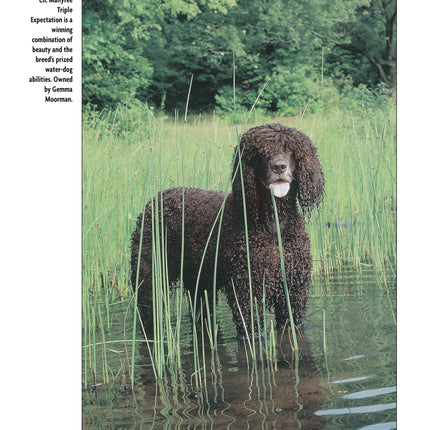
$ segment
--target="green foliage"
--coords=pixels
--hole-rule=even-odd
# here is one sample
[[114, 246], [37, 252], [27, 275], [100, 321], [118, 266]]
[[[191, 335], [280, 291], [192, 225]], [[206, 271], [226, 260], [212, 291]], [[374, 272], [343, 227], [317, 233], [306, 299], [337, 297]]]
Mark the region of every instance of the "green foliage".
[[83, 104], [91, 104], [100, 107], [114, 107], [121, 102], [127, 104], [133, 103], [133, 96], [139, 91], [148, 87], [152, 77], [152, 67], [144, 56], [142, 41], [148, 37], [148, 30], [155, 26], [146, 20], [150, 13], [149, 9], [143, 7], [138, 0], [130, 0], [126, 2], [88, 0], [83, 3], [83, 17], [82, 34], [84, 47], [82, 57], [83, 91]]
[[330, 43], [333, 49], [328, 60], [329, 69], [337, 68], [347, 75], [351, 76], [356, 84], [369, 84], [373, 86], [380, 82], [392, 87], [396, 84], [396, 27], [397, 5], [396, 0], [357, 0], [353, 2], [344, 2], [342, 7], [346, 4], [354, 4], [353, 14], [349, 13], [339, 15], [336, 19], [332, 19], [333, 25], [321, 30], [319, 37]]
[[83, 101], [101, 109], [121, 104], [138, 106], [142, 103], [169, 111], [184, 110], [191, 78], [193, 77], [189, 109], [196, 111], [209, 111], [215, 107], [224, 112], [232, 112], [233, 72], [235, 80], [238, 111], [245, 111], [253, 104], [262, 87], [270, 80], [259, 102], [261, 111], [293, 115], [302, 112], [317, 112], [337, 104], [345, 92], [362, 84], [374, 89], [381, 81], [389, 88], [395, 84], [396, 1], [362, 0], [341, 1], [317, 0], [298, 2], [247, 0], [167, 0], [159, 2], [144, 2], [140, 0], [114, 1], [87, 0], [83, 4]]
[[[338, 105], [340, 98], [338, 89], [334, 85], [331, 79], [327, 79], [323, 82], [317, 73], [304, 67], [293, 69], [281, 66], [276, 66], [271, 77], [267, 79], [267, 84], [261, 94], [260, 98], [256, 104], [257, 108], [268, 114], [276, 112], [281, 115], [292, 116], [305, 112], [310, 113], [321, 112], [332, 108]], [[236, 108], [241, 112], [246, 112], [250, 110], [262, 89], [255, 88], [250, 90], [246, 84], [236, 90]], [[226, 86], [221, 89], [216, 97], [217, 104], [222, 112], [232, 113], [234, 109], [232, 86]]]
[[350, 87], [346, 90], [344, 92], [341, 103], [347, 107], [349, 111], [356, 113], [363, 111], [371, 112], [378, 111], [381, 109], [385, 109], [391, 105], [391, 97], [389, 88], [385, 84], [381, 83], [373, 89], [369, 89], [366, 85], [362, 84], [357, 87]]

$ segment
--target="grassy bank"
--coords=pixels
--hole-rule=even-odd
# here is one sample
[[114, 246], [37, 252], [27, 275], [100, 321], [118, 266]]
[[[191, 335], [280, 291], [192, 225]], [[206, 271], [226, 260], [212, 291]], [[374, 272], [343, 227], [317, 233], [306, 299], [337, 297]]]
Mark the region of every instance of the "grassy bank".
[[[130, 236], [135, 227], [135, 221], [148, 199], [158, 191], [169, 187], [182, 185], [228, 191], [231, 161], [238, 134], [252, 126], [270, 122], [279, 122], [299, 129], [309, 136], [318, 148], [326, 179], [326, 198], [319, 213], [314, 213], [307, 229], [311, 237], [315, 277], [340, 268], [346, 263], [354, 265], [358, 270], [365, 265], [374, 265], [381, 275], [381, 291], [384, 291], [385, 272], [396, 270], [396, 142], [395, 105], [391, 104], [379, 109], [345, 109], [322, 114], [291, 118], [265, 117], [254, 113], [246, 125], [239, 124], [238, 130], [228, 121], [214, 115], [189, 117], [186, 125], [182, 118], [157, 117], [149, 110], [140, 112], [120, 110], [99, 114], [85, 114], [83, 124], [83, 229], [83, 299], [85, 380], [100, 380], [101, 374], [105, 383], [131, 367], [128, 360], [133, 360], [135, 343], [126, 344], [120, 337], [106, 344], [110, 331], [122, 324], [112, 317], [112, 308], [118, 303], [130, 303], [127, 313], [132, 319], [134, 309], [129, 279]], [[115, 341], [128, 348], [125, 361], [120, 363], [118, 373], [111, 372], [106, 364], [107, 350], [116, 350]], [[118, 330], [125, 333], [125, 327]]]

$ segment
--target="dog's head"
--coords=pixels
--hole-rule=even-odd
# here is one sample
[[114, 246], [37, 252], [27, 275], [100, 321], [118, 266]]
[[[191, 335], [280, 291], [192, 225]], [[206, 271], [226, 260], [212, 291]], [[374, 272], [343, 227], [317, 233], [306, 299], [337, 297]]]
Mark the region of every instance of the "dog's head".
[[292, 181], [293, 181], [295, 168], [295, 162], [292, 151], [280, 150], [273, 155], [265, 156], [258, 154], [252, 159], [251, 167], [253, 165], [256, 179], [268, 190], [271, 188], [275, 197], [282, 198], [286, 196], [290, 190]]
[[242, 184], [241, 179], [242, 177], [246, 199], [253, 201], [262, 197], [260, 193], [265, 193], [270, 197], [270, 187], [276, 199], [293, 199], [297, 198], [303, 211], [308, 214], [322, 201], [324, 190], [324, 177], [315, 147], [307, 136], [295, 129], [277, 124], [270, 124], [252, 128], [243, 135], [237, 149], [233, 166], [233, 193], [241, 195]]

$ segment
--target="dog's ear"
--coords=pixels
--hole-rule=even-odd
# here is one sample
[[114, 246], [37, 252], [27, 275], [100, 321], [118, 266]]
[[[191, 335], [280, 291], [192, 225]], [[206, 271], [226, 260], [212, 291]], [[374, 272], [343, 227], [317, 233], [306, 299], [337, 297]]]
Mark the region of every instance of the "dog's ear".
[[296, 169], [294, 174], [294, 178], [297, 184], [297, 197], [302, 210], [309, 215], [315, 207], [318, 207], [324, 196], [324, 188], [325, 184], [323, 171], [318, 157], [316, 148], [307, 136], [295, 129], [291, 129], [294, 138], [290, 141], [290, 148], [293, 152], [296, 163]]

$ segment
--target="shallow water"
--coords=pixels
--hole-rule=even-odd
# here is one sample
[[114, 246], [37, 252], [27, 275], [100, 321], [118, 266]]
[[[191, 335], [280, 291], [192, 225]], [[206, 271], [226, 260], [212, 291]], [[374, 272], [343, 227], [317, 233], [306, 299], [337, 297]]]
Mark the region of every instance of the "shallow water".
[[[382, 276], [369, 269], [359, 274], [350, 269], [327, 278], [314, 281], [305, 327], [299, 337], [299, 355], [292, 353], [286, 335], [278, 339], [277, 360], [271, 364], [250, 361], [249, 350], [245, 344], [237, 340], [229, 309], [222, 297], [218, 307], [220, 327], [217, 352], [212, 352], [207, 341], [200, 351], [200, 361], [206, 363], [199, 376], [203, 388], [196, 388], [196, 379], [192, 352], [182, 355], [182, 369], [170, 368], [162, 380], [155, 381], [146, 346], [140, 345], [134, 392], [120, 381], [106, 386], [96, 384], [83, 391], [83, 426], [87, 429], [103, 428], [170, 429], [344, 429], [388, 430], [396, 428], [396, 327]], [[389, 291], [395, 291], [394, 280], [388, 280]], [[126, 356], [118, 358], [124, 364]], [[117, 347], [115, 354], [121, 355]]]

